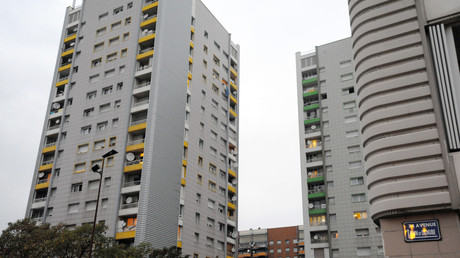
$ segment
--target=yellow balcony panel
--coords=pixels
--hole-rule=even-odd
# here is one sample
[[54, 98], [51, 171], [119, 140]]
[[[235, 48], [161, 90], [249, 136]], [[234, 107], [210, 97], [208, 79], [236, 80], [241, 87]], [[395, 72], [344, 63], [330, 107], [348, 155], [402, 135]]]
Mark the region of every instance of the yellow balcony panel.
[[195, 30], [193, 26], [191, 26], [191, 32], [195, 33]]
[[56, 87], [58, 87], [69, 83], [69, 79], [67, 79], [56, 83]]
[[182, 241], [177, 241], [177, 246], [178, 248], [182, 248]]
[[186, 141], [184, 141], [184, 147], [187, 147], [188, 149], [188, 142]]
[[232, 102], [237, 103], [236, 97], [235, 99], [231, 94], [230, 97], [231, 101], [234, 101]]
[[140, 143], [138, 144], [127, 146], [126, 151], [127, 152], [135, 151], [136, 150], [140, 150], [144, 149], [144, 143]]
[[38, 183], [35, 187], [36, 190], [48, 188], [49, 186], [49, 181], [44, 183], [39, 184]]
[[56, 150], [56, 145], [48, 147], [47, 147], [42, 150], [42, 153], [46, 153], [51, 152]]
[[77, 34], [76, 36], [76, 34], [73, 35], [68, 37], [64, 39], [64, 42], [66, 42], [76, 39]]
[[140, 164], [129, 165], [131, 166], [125, 166], [124, 169], [124, 173], [128, 173], [130, 172], [142, 170], [142, 163], [138, 163]]
[[228, 188], [228, 190], [236, 194], [236, 189], [233, 187], [229, 185]]
[[66, 51], [61, 54], [61, 58], [62, 57], [73, 54], [74, 50], [75, 49], [71, 49], [67, 51]]
[[134, 125], [129, 127], [128, 132], [138, 131], [139, 130], [145, 129], [147, 124], [146, 123], [142, 123], [140, 124]]
[[181, 180], [181, 184], [182, 186], [186, 186], [186, 181], [183, 177]]
[[189, 63], [193, 64], [193, 59], [190, 55], [189, 58]]
[[236, 178], [237, 176], [236, 172], [230, 169], [228, 171], [229, 174]]
[[145, 6], [142, 8], [142, 12], [143, 12], [150, 9], [158, 6], [158, 1], [157, 1], [153, 3]]
[[60, 72], [71, 68], [71, 64], [67, 64], [69, 65], [62, 66], [57, 70]]
[[139, 39], [138, 43], [141, 43], [154, 39], [156, 34], [154, 32], [153, 34], [143, 37]]
[[226, 258], [235, 258], [232, 256], [226, 256]]
[[122, 239], [127, 239], [134, 238], [135, 236], [135, 232], [137, 231], [127, 231], [125, 232], [121, 232], [117, 233], [115, 239], [119, 240]]
[[236, 210], [236, 208], [235, 204], [228, 202], [228, 208], [234, 210]]
[[190, 43], [190, 47], [194, 48], [194, 44], [191, 40]]
[[191, 80], [192, 79], [192, 75], [189, 71], [188, 73], [188, 79]]
[[183, 166], [187, 166], [187, 161], [186, 160], [182, 160], [182, 164]]
[[39, 167], [39, 171], [43, 171], [52, 169], [53, 165], [52, 163], [50, 164], [43, 165]]
[[157, 22], [157, 17], [154, 17], [154, 18], [144, 21], [143, 21], [140, 25], [141, 28], [150, 24], [152, 24], [156, 22]]
[[154, 50], [149, 50], [151, 51], [148, 51], [144, 53], [137, 55], [137, 60], [138, 60], [148, 57], [153, 56], [154, 52]]
[[231, 66], [230, 70], [232, 74], [236, 77], [237, 77], [237, 73]]
[[234, 117], [238, 117], [237, 116], [236, 112], [231, 109], [229, 109], [229, 111]]
[[230, 80], [230, 84], [236, 91], [237, 89], [237, 88], [236, 84], [231, 81]]

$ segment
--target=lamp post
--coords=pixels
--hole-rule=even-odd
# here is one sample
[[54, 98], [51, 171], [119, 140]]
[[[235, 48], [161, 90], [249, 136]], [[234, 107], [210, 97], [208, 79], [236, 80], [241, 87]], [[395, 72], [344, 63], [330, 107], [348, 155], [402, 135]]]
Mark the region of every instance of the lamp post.
[[253, 252], [255, 244], [252, 240], [250, 243], [250, 249], [248, 249], [248, 252], [250, 252], [250, 257], [253, 257]]
[[96, 225], [98, 208], [100, 196], [101, 187], [103, 174], [104, 164], [106, 158], [114, 155], [118, 153], [118, 152], [114, 150], [111, 150], [103, 155], [102, 156], [102, 162], [101, 167], [97, 164], [96, 164], [91, 168], [94, 173], [99, 173], [100, 177], [99, 185], [97, 198], [95, 211], [93, 224], [91, 236], [89, 251], [89, 256], [87, 257], [91, 258], [92, 256], [92, 250], [94, 238], [95, 229]]

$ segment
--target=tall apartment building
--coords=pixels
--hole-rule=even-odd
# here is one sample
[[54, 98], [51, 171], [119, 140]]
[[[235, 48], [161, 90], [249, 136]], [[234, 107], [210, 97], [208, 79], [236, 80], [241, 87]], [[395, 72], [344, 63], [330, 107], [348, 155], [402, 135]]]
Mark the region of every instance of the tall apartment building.
[[301, 257], [304, 253], [303, 230], [303, 226], [292, 226], [290, 227], [286, 227], [258, 229], [254, 229], [239, 231], [239, 258], [248, 257], [271, 258], [296, 258]]
[[301, 160], [301, 172], [304, 227], [305, 257], [354, 257], [358, 256], [377, 257], [382, 257], [383, 253], [379, 230], [368, 216], [369, 205], [367, 201], [368, 195], [365, 183], [366, 180], [363, 165], [359, 128], [357, 102], [351, 52], [351, 40], [349, 38], [316, 47], [315, 51], [303, 54], [298, 52], [296, 56], [300, 146]]
[[363, 151], [369, 191], [370, 213], [373, 220], [382, 228], [385, 257], [420, 257], [424, 255], [436, 257], [460, 257], [460, 223], [459, 219], [460, 197], [459, 191], [460, 179], [459, 95], [460, 77], [459, 65], [460, 55], [460, 2], [449, 0], [432, 1], [428, 0], [373, 1], [351, 0], [349, 6], [354, 66], [356, 77], [360, 125], [363, 144]]
[[156, 248], [175, 246], [182, 248], [182, 252], [193, 256], [234, 257], [237, 237], [238, 148], [238, 90], [239, 46], [234, 44], [229, 33], [199, 0], [115, 0], [85, 0], [80, 7], [69, 7], [66, 12], [52, 86], [27, 208], [26, 217], [53, 224], [64, 222], [70, 226], [93, 222], [100, 175], [91, 171], [95, 164], [102, 166], [102, 156], [111, 148], [119, 153], [106, 158], [104, 169], [98, 219], [108, 226], [107, 235], [115, 237], [120, 243], [135, 244], [149, 241]]

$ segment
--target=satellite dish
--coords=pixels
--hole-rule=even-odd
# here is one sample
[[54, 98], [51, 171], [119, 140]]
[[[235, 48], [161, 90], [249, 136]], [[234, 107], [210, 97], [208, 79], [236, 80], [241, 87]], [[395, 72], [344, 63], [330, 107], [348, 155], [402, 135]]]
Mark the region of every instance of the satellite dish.
[[237, 150], [234, 150], [233, 153], [234, 154], [236, 155], [238, 153]]
[[307, 144], [311, 144], [312, 143], [310, 139], [309, 141], [308, 139]]
[[318, 240], [319, 236], [318, 238], [318, 235], [314, 235], [314, 238], [313, 236], [314, 240]]
[[148, 29], [144, 29], [143, 31], [144, 35], [146, 33], [148, 33]]
[[71, 47], [75, 45], [75, 42], [71, 42], [70, 45]]
[[150, 15], [146, 13], [144, 16], [144, 20], [145, 19]]
[[314, 207], [313, 203], [311, 203], [307, 206], [311, 209]]
[[312, 125], [311, 128], [312, 130], [316, 129], [316, 125]]
[[232, 235], [233, 238], [236, 238], [237, 236], [237, 232], [233, 232]]
[[234, 163], [236, 164], [233, 164], [233, 167], [237, 168], [238, 167], [238, 163]]
[[235, 252], [235, 248], [232, 248], [231, 251], [233, 254]]
[[53, 103], [52, 106], [53, 109], [59, 109], [61, 107], [59, 103]]
[[130, 152], [126, 154], [126, 159], [129, 161], [133, 161], [135, 159], [135, 155], [132, 153]]
[[54, 123], [59, 124], [60, 123], [60, 119], [58, 119], [54, 121], [56, 122]]
[[76, 32], [77, 30], [76, 26], [73, 30], [73, 32]]
[[132, 203], [133, 199], [132, 197], [127, 197], [126, 200], [127, 205], [128, 204]]
[[39, 174], [39, 178], [43, 178], [45, 174], [44, 172], [40, 172]]
[[234, 195], [232, 198], [232, 201], [236, 201], [237, 199], [236, 195], [235, 197]]
[[125, 221], [122, 221], [121, 223], [122, 227], [125, 227], [127, 225]]
[[236, 185], [237, 183], [237, 179], [233, 179], [232, 182], [233, 185]]

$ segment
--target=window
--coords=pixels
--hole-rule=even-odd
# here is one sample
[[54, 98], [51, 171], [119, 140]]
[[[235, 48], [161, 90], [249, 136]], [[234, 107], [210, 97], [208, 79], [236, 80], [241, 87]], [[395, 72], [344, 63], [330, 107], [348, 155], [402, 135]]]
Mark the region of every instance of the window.
[[348, 95], [354, 93], [354, 87], [350, 87], [342, 89], [342, 95]]
[[217, 154], [217, 151], [214, 147], [210, 146], [210, 154], [214, 156], [218, 155]]
[[365, 194], [363, 193], [361, 194], [353, 194], [352, 197], [352, 201], [353, 203], [360, 202], [364, 202], [366, 201]]
[[77, 154], [80, 154], [88, 152], [89, 148], [89, 144], [81, 144], [83, 145], [78, 145], [77, 148]]
[[112, 69], [105, 71], [104, 76], [105, 78], [109, 78], [114, 76], [115, 74], [115, 69]]
[[219, 204], [218, 207], [218, 209], [217, 209], [219, 213], [223, 214], [225, 210], [225, 206], [221, 204]]
[[101, 28], [96, 30], [96, 36], [98, 37], [104, 35], [106, 32], [106, 27]]
[[349, 154], [358, 153], [360, 152], [360, 146], [358, 145], [353, 145], [355, 146], [351, 146], [347, 147], [348, 151]]
[[352, 169], [356, 168], [360, 168], [362, 165], [361, 161], [352, 161], [354, 162], [349, 162], [349, 168]]
[[215, 222], [215, 220], [209, 217], [207, 219], [207, 227], [212, 228], [214, 228]]
[[[270, 240], [269, 243], [270, 246], [274, 245], [274, 241], [272, 240]], [[272, 250], [272, 249], [271, 248], [271, 250]]]
[[117, 52], [113, 52], [115, 53], [112, 53], [108, 55], [107, 54], [106, 61], [108, 63], [114, 61], [117, 59]]
[[219, 194], [223, 196], [225, 196], [226, 192], [226, 189], [222, 187], [219, 186]]
[[369, 229], [367, 228], [361, 228], [363, 229], [358, 229], [354, 230], [356, 231], [356, 236], [359, 237], [368, 237], [369, 235]]
[[270, 249], [269, 251], [272, 255], [274, 253], [274, 249]]
[[[199, 241], [199, 233], [194, 233], [194, 241], [197, 242]], [[198, 254], [194, 254], [193, 257], [194, 258], [198, 258]]]
[[99, 66], [102, 62], [102, 58], [99, 58], [92, 60], [91, 65], [92, 68], [95, 67]]
[[215, 207], [215, 201], [211, 199], [208, 199], [208, 208], [214, 209]]
[[114, 108], [117, 109], [121, 107], [121, 100], [116, 100], [114, 103]]
[[86, 167], [86, 163], [84, 162], [82, 163], [78, 163], [74, 165], [74, 173], [80, 173], [85, 172]]
[[96, 91], [92, 91], [92, 92], [87, 93], [87, 95], [86, 99], [89, 100], [96, 98], [97, 94], [97, 93]]
[[206, 54], [208, 54], [208, 47], [205, 45], [203, 45], [203, 52]]
[[220, 45], [215, 41], [214, 40], [214, 44], [216, 48], [220, 50]]
[[125, 19], [125, 26], [129, 25], [131, 22], [131, 17], [129, 17]]
[[100, 43], [95, 44], [93, 50], [93, 52], [96, 52], [102, 50], [104, 47], [104, 42], [100, 42]]
[[331, 205], [335, 205], [335, 197], [328, 197], [328, 204]]
[[332, 256], [333, 258], [337, 258], [340, 257], [339, 250], [340, 249], [332, 249]]
[[110, 103], [105, 103], [107, 104], [100, 105], [99, 108], [99, 112], [104, 112], [109, 110], [110, 108]]
[[327, 184], [328, 189], [329, 188], [333, 188], [334, 186], [334, 181], [328, 181]]
[[92, 160], [91, 163], [91, 167], [90, 165], [91, 169], [94, 165], [98, 164], [96, 165], [102, 166], [102, 159], [98, 159], [96, 160]]
[[109, 86], [102, 89], [102, 95], [107, 95], [112, 93], [113, 87], [111, 86]]
[[99, 79], [99, 74], [95, 74], [97, 75], [93, 75], [89, 77], [89, 83], [94, 83], [98, 81]]
[[290, 252], [290, 248], [285, 248], [285, 252]]
[[217, 139], [217, 133], [212, 130], [211, 129], [210, 136], [211, 138], [215, 140]]
[[359, 220], [364, 219], [368, 218], [367, 217], [367, 212], [365, 211], [356, 211], [358, 212], [354, 212], [354, 218]]
[[206, 240], [206, 246], [210, 248], [213, 248], [214, 244], [214, 239], [209, 237], [207, 237]]
[[197, 174], [197, 183], [201, 185], [202, 183], [203, 178], [201, 174]]
[[207, 38], [208, 38], [208, 33], [205, 29], [204, 33], [204, 37]]
[[321, 93], [321, 99], [323, 100], [327, 99], [327, 93], [323, 93], [322, 95]]
[[217, 95], [219, 95], [219, 88], [215, 85], [213, 83], [212, 87], [212, 91]]
[[277, 240], [277, 245], [281, 245], [281, 240]]
[[290, 244], [290, 240], [288, 239], [286, 239], [285, 242], [286, 245], [289, 245]]
[[85, 203], [85, 210], [88, 211], [95, 210], [96, 206], [96, 201], [88, 201], [86, 202]]
[[91, 126], [84, 126], [86, 127], [82, 127], [81, 130], [81, 134], [85, 135], [90, 133], [91, 131]]
[[[219, 105], [217, 101], [213, 99], [212, 100], [211, 104], [214, 108], [218, 108], [218, 104]], [[217, 116], [216, 119], [217, 121]]]
[[210, 180], [208, 182], [208, 189], [209, 189], [215, 192], [216, 190], [216, 183]]
[[352, 73], [348, 73], [348, 74], [341, 75], [341, 81], [346, 81], [351, 80], [353, 79], [353, 75]]
[[207, 81], [207, 78], [203, 73], [202, 76], [202, 81], [205, 85]]
[[329, 217], [330, 223], [336, 223], [336, 214], [330, 214]]
[[117, 82], [117, 90], [122, 90], [123, 86], [123, 82], [119, 82], [118, 84]]
[[199, 139], [199, 146], [202, 150], [204, 143], [205, 142], [201, 139]]
[[363, 177], [354, 177], [356, 178], [351, 178], [350, 181], [350, 185], [363, 185], [364, 183]]
[[100, 15], [99, 16], [99, 21], [105, 20], [108, 16], [108, 12], [104, 13]]
[[203, 159], [200, 155], [198, 158], [198, 165], [202, 167], [203, 165]]
[[197, 203], [201, 203], [201, 195], [202, 194], [198, 193], [196, 195], [196, 201]]
[[[105, 177], [104, 182], [104, 187], [109, 187], [111, 184], [111, 177]], [[112, 157], [111, 157], [112, 159], [114, 158]], [[109, 159], [110, 158], [106, 159], [109, 160]]]
[[207, 61], [203, 59], [203, 66], [206, 70], [207, 68]]
[[277, 253], [281, 253], [282, 250], [279, 248], [277, 249]]
[[338, 239], [339, 237], [338, 236], [338, 232], [336, 231], [331, 231], [331, 239]]
[[68, 207], [68, 212], [69, 214], [74, 213], [78, 213], [79, 207], [79, 203], [75, 203], [73, 204], [69, 204]]
[[75, 183], [77, 184], [72, 184], [71, 187], [71, 192], [81, 192], [82, 190], [82, 183]]
[[112, 127], [117, 127], [118, 125], [119, 119], [118, 118], [114, 118], [112, 121]]
[[84, 117], [90, 117], [94, 112], [94, 108], [90, 108], [85, 110], [84, 109], [83, 116]]
[[114, 30], [120, 29], [121, 27], [121, 21], [117, 21], [119, 22], [116, 22], [112, 24], [111, 23], [111, 28], [112, 32]]
[[358, 258], [360, 256], [370, 256], [371, 254], [371, 248], [369, 247], [358, 247], [357, 250], [357, 254]]
[[123, 41], [125, 41], [129, 40], [129, 32], [125, 33], [123, 35]]
[[218, 119], [215, 115], [211, 114], [211, 118], [212, 122], [214, 122], [216, 125], [218, 121]]
[[108, 125], [108, 121], [103, 122], [99, 123], [97, 125], [97, 131], [102, 131], [106, 129]]
[[351, 112], [353, 108], [356, 107], [356, 103], [355, 101], [352, 101], [348, 102], [344, 102], [343, 105], [344, 110], [348, 109], [352, 109], [350, 110]]
[[106, 209], [108, 205], [108, 198], [105, 198], [101, 200], [101, 206], [104, 210], [105, 207]]
[[105, 148], [105, 139], [103, 140], [95, 141], [94, 143], [93, 150], [97, 150]]
[[127, 56], [127, 48], [123, 49], [121, 51], [121, 58], [123, 58]]
[[355, 130], [351, 131], [347, 131], [346, 133], [346, 137], [348, 138], [357, 137], [359, 135], [358, 130]]
[[123, 6], [116, 8], [113, 10], [113, 14], [115, 15], [121, 13], [123, 10]]

